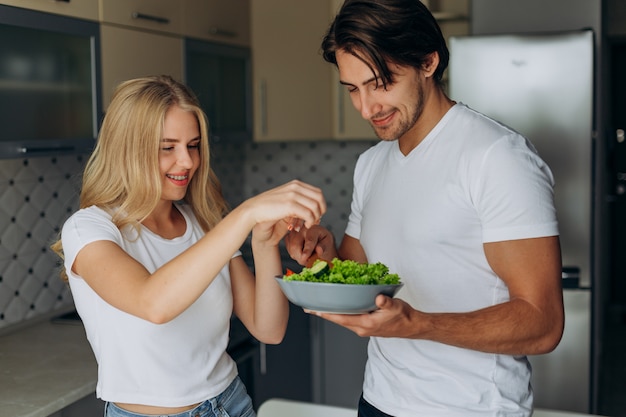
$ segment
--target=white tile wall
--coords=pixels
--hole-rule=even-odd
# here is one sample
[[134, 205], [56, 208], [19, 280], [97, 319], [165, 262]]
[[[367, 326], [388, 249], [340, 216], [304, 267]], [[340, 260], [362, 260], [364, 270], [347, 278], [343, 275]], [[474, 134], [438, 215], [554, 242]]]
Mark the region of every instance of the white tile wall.
[[[71, 306], [73, 301], [66, 284], [61, 281], [56, 270], [58, 259], [49, 248], [66, 218], [78, 208], [79, 179], [86, 156], [63, 156], [54, 158], [43, 158], [0, 160], [0, 329], [45, 314]], [[213, 166], [222, 183], [224, 194], [231, 206], [235, 206], [246, 198], [296, 178], [320, 187], [324, 190], [329, 209], [322, 222], [340, 240], [349, 214], [352, 185], [352, 172], [358, 155], [374, 142], [328, 142], [299, 142], [237, 145], [229, 144], [213, 144], [212, 149]]]

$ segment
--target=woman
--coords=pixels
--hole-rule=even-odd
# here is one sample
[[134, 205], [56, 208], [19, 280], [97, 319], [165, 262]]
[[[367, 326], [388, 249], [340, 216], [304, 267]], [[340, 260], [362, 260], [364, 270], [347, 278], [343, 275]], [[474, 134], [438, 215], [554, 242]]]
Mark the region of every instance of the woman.
[[[67, 220], [55, 249], [64, 259], [65, 272], [78, 310], [98, 363], [97, 396], [106, 402], [106, 417], [155, 415], [176, 416], [254, 416], [251, 401], [237, 375], [236, 365], [226, 352], [230, 319], [233, 311], [254, 337], [265, 343], [279, 343], [284, 336], [288, 317], [288, 304], [273, 277], [282, 273], [278, 244], [291, 225], [290, 219], [302, 219], [306, 228], [316, 224], [326, 209], [321, 190], [298, 181], [293, 181], [249, 199], [227, 214], [218, 181], [209, 166], [209, 150], [206, 118], [193, 94], [183, 85], [166, 76], [135, 79], [121, 84], [115, 93], [104, 120], [96, 147], [85, 168], [79, 210]], [[251, 232], [256, 279], [245, 264], [238, 249]]]

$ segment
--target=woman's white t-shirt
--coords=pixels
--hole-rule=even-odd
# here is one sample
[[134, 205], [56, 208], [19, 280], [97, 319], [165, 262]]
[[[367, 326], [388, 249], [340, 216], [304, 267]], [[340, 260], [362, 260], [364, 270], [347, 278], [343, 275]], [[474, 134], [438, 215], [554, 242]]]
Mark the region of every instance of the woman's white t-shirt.
[[97, 397], [106, 401], [172, 407], [194, 404], [216, 396], [226, 389], [237, 375], [236, 365], [226, 352], [233, 302], [228, 264], [224, 266], [218, 275], [200, 297], [186, 310], [170, 322], [163, 324], [154, 324], [115, 308], [100, 298], [82, 278], [72, 272], [71, 268], [78, 253], [84, 246], [94, 241], [111, 240], [152, 272], [191, 246], [205, 234], [189, 207], [181, 204], [177, 205], [187, 224], [185, 235], [172, 239], [165, 239], [142, 227], [140, 236], [130, 228], [123, 233], [111, 221], [111, 217], [106, 211], [94, 206], [79, 210], [68, 219], [62, 230], [62, 241], [70, 287], [77, 310], [81, 317], [98, 365]]
[[[443, 118], [424, 140], [406, 157], [400, 152], [397, 141], [382, 141], [361, 155], [355, 168], [353, 201], [346, 234], [360, 240], [369, 262], [383, 262], [395, 273], [399, 274], [405, 284], [397, 296], [419, 310], [427, 312], [467, 312], [509, 301], [508, 287], [490, 268], [483, 250], [483, 243], [489, 242], [559, 235], [553, 200], [553, 177], [548, 167], [537, 155], [531, 144], [514, 131], [458, 103]], [[532, 407], [529, 364], [526, 357], [484, 353], [425, 340], [372, 337], [369, 342], [364, 387], [364, 398], [379, 409], [394, 416], [528, 416]]]

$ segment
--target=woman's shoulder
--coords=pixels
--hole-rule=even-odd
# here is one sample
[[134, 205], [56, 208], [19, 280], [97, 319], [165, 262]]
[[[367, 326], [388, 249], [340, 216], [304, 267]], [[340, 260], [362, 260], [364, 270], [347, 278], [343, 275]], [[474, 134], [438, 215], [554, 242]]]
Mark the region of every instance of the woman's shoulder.
[[73, 213], [68, 219], [68, 222], [96, 221], [101, 222], [111, 222], [112, 216], [110, 212], [100, 207], [96, 206], [89, 206], [91, 207], [82, 208]]
[[112, 234], [116, 236], [119, 234], [119, 230], [112, 220], [112, 213], [109, 211], [100, 207], [94, 206], [89, 206], [91, 207], [82, 208], [71, 215], [66, 221], [63, 227], [63, 231], [70, 230], [75, 230], [83, 235], [98, 234], [104, 233], [108, 235]]

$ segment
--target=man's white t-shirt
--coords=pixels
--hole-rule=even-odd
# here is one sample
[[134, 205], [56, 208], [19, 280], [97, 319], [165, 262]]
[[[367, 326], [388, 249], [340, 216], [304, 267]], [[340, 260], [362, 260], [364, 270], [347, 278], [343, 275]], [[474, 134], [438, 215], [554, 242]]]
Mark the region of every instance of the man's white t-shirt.
[[191, 246], [205, 234], [199, 225], [190, 207], [181, 204], [176, 206], [184, 216], [187, 226], [184, 235], [173, 239], [165, 239], [142, 227], [140, 237], [130, 228], [123, 234], [111, 221], [111, 215], [95, 206], [79, 210], [63, 226], [62, 239], [66, 268], [75, 304], [83, 322], [98, 364], [97, 397], [106, 401], [172, 407], [194, 404], [216, 396], [225, 390], [237, 375], [236, 365], [226, 352], [233, 302], [228, 264], [224, 266], [219, 274], [199, 298], [186, 310], [172, 321], [164, 324], [154, 324], [115, 308], [100, 298], [82, 278], [71, 271], [76, 255], [86, 245], [94, 241], [107, 240], [114, 242], [152, 272]]
[[[397, 296], [419, 310], [427, 312], [467, 312], [509, 301], [507, 286], [490, 268], [483, 250], [483, 243], [490, 242], [559, 235], [553, 200], [553, 177], [548, 167], [537, 155], [532, 145], [516, 132], [460, 104], [456, 104], [420, 144], [406, 156], [400, 152], [397, 141], [382, 141], [362, 154], [355, 167], [353, 200], [346, 234], [360, 240], [369, 262], [382, 262], [401, 277], [404, 286]], [[484, 353], [424, 340], [373, 337], [369, 341], [364, 387], [364, 398], [379, 409], [394, 416], [529, 416], [532, 408], [532, 391], [530, 387], [530, 367], [526, 357]]]

